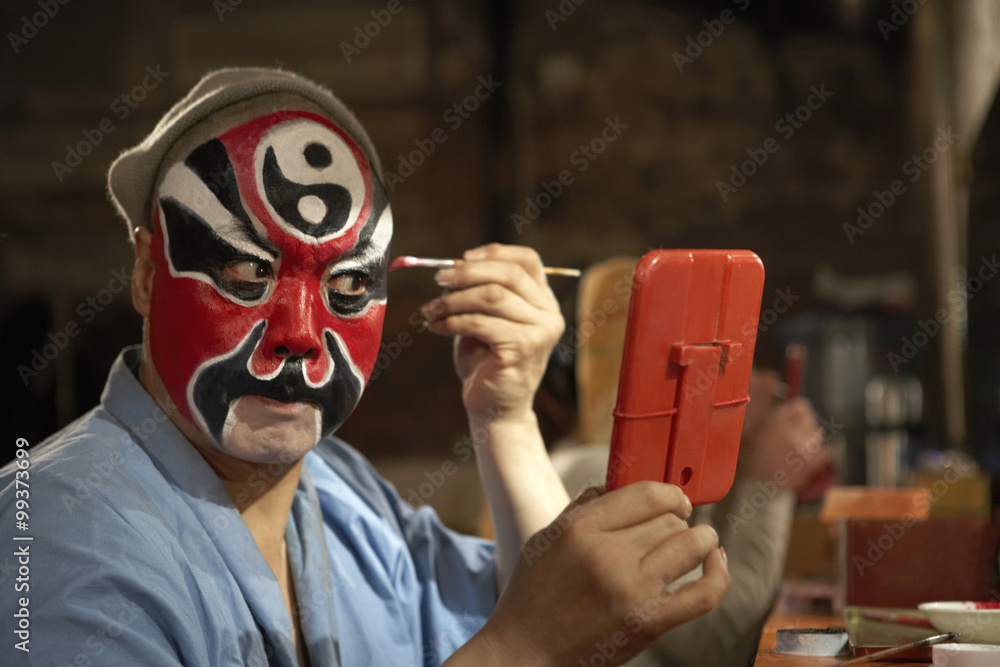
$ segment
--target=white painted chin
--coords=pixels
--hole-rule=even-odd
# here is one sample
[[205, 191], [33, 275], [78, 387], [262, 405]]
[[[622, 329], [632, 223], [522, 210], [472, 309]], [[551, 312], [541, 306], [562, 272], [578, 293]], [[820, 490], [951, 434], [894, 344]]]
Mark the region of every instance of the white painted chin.
[[223, 428], [220, 448], [228, 454], [243, 460], [259, 462], [279, 461], [286, 463], [300, 459], [321, 440], [322, 411], [312, 402], [284, 402], [256, 395], [246, 395], [232, 401]]

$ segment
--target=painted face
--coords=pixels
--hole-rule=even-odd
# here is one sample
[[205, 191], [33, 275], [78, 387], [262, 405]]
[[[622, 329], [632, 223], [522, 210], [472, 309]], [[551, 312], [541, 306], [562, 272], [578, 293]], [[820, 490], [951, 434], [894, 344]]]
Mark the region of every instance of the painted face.
[[256, 118], [198, 146], [183, 160], [170, 165], [156, 194], [155, 227], [151, 249], [155, 272], [149, 320], [151, 358], [163, 384], [185, 418], [224, 449], [242, 423], [253, 432], [265, 413], [280, 420], [305, 419], [313, 444], [340, 426], [355, 406], [376, 360], [386, 301], [386, 258], [393, 222], [384, 189], [357, 145], [337, 126], [315, 113], [285, 111]]

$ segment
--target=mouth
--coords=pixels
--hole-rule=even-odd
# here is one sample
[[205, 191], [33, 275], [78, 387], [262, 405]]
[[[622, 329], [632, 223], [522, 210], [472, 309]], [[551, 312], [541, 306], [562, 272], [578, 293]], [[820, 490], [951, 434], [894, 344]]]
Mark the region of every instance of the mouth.
[[284, 401], [269, 397], [258, 395], [244, 395], [241, 400], [251, 402], [250, 407], [259, 410], [263, 410], [272, 413], [292, 416], [300, 414], [307, 410], [321, 410], [320, 406], [313, 402], [309, 401]]

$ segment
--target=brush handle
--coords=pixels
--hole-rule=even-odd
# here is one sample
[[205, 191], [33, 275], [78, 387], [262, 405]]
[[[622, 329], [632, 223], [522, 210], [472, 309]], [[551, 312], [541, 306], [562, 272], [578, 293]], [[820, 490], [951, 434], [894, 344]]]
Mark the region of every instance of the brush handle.
[[[453, 259], [427, 258], [423, 258], [408, 256], [401, 256], [393, 260], [389, 268], [390, 272], [400, 268], [446, 268], [455, 266], [459, 260]], [[547, 275], [555, 275], [573, 277], [579, 277], [582, 272], [578, 269], [573, 268], [551, 267], [546, 267], [542, 268]]]

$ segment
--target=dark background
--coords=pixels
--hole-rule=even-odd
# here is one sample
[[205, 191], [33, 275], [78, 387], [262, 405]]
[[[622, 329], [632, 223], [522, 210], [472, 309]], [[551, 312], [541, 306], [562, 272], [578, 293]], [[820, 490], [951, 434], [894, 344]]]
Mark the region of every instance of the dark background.
[[[534, 246], [549, 265], [582, 267], [615, 254], [640, 254], [653, 247], [750, 248], [766, 265], [765, 308], [781, 289], [799, 297], [758, 344], [757, 364], [775, 367], [782, 362], [774, 333], [803, 314], [863, 315], [908, 331], [944, 304], [948, 248], [961, 263], [996, 249], [994, 189], [980, 183], [970, 248], [960, 190], [973, 182], [971, 147], [978, 127], [915, 183], [853, 244], [843, 228], [900, 174], [906, 160], [933, 143], [936, 128], [962, 117], [960, 45], [967, 26], [1000, 34], [988, 4], [928, 1], [892, 32], [882, 27], [903, 4], [877, 0], [664, 2], [507, 2], [440, 0], [407, 3], [349, 60], [342, 51], [388, 2], [77, 0], [63, 6], [34, 33], [23, 23], [41, 11], [38, 1], [7, 0], [0, 11], [0, 222], [0, 317], [3, 459], [17, 436], [37, 442], [96, 403], [109, 365], [123, 345], [140, 341], [140, 324], [126, 291], [112, 294], [114, 271], [132, 266], [126, 230], [104, 197], [105, 170], [117, 152], [139, 141], [167, 108], [210, 68], [228, 65], [281, 65], [327, 84], [351, 106], [370, 131], [387, 169], [398, 174], [400, 160], [440, 126], [448, 137], [391, 194], [397, 228], [392, 253], [446, 257], [491, 240]], [[385, 332], [387, 362], [341, 434], [378, 462], [394, 457], [446, 458], [466, 430], [448, 341], [420, 332], [410, 316], [436, 292], [428, 272], [393, 274]], [[969, 351], [975, 362], [972, 393], [981, 403], [967, 430], [946, 416], [941, 359], [958, 358], [959, 398], [965, 387], [964, 336], [946, 354], [947, 336], [933, 337], [906, 370], [924, 381], [925, 413], [918, 435], [923, 447], [971, 446], [985, 462], [996, 445], [1000, 378], [995, 355]], [[845, 311], [814, 291], [814, 278], [821, 268], [852, 279], [902, 271], [914, 290], [901, 304]], [[552, 440], [572, 428], [572, 365], [555, 358], [540, 404], [547, 436]], [[770, 136], [781, 148], [724, 202], [716, 184]], [[531, 224], [518, 231], [511, 218], [566, 168], [575, 179]], [[774, 123], [822, 87], [834, 93], [791, 137], [783, 138]], [[616, 117], [628, 128], [580, 173], [572, 155]], [[443, 115], [491, 75], [503, 84], [456, 128]], [[80, 332], [37, 375], [21, 378], [36, 352], [75, 322]], [[969, 325], [986, 347], [996, 338], [996, 305], [977, 295]], [[736, 17], [680, 72], [675, 59], [726, 10]], [[118, 99], [142, 83], [148, 67], [170, 73], [122, 118]], [[89, 136], [102, 139], [72, 172], [57, 175], [52, 165]], [[572, 322], [576, 281], [558, 278], [551, 281]], [[108, 303], [88, 322], [77, 308], [102, 292]], [[941, 209], [935, 181], [960, 194], [952, 208]], [[988, 174], [996, 160], [988, 146], [980, 147], [976, 173]], [[873, 369], [887, 372], [884, 349], [874, 354]], [[34, 34], [14, 51], [11, 33]], [[111, 118], [113, 132], [94, 134], [103, 118]], [[969, 8], [987, 12], [986, 26]], [[900, 345], [890, 332], [886, 350]]]

